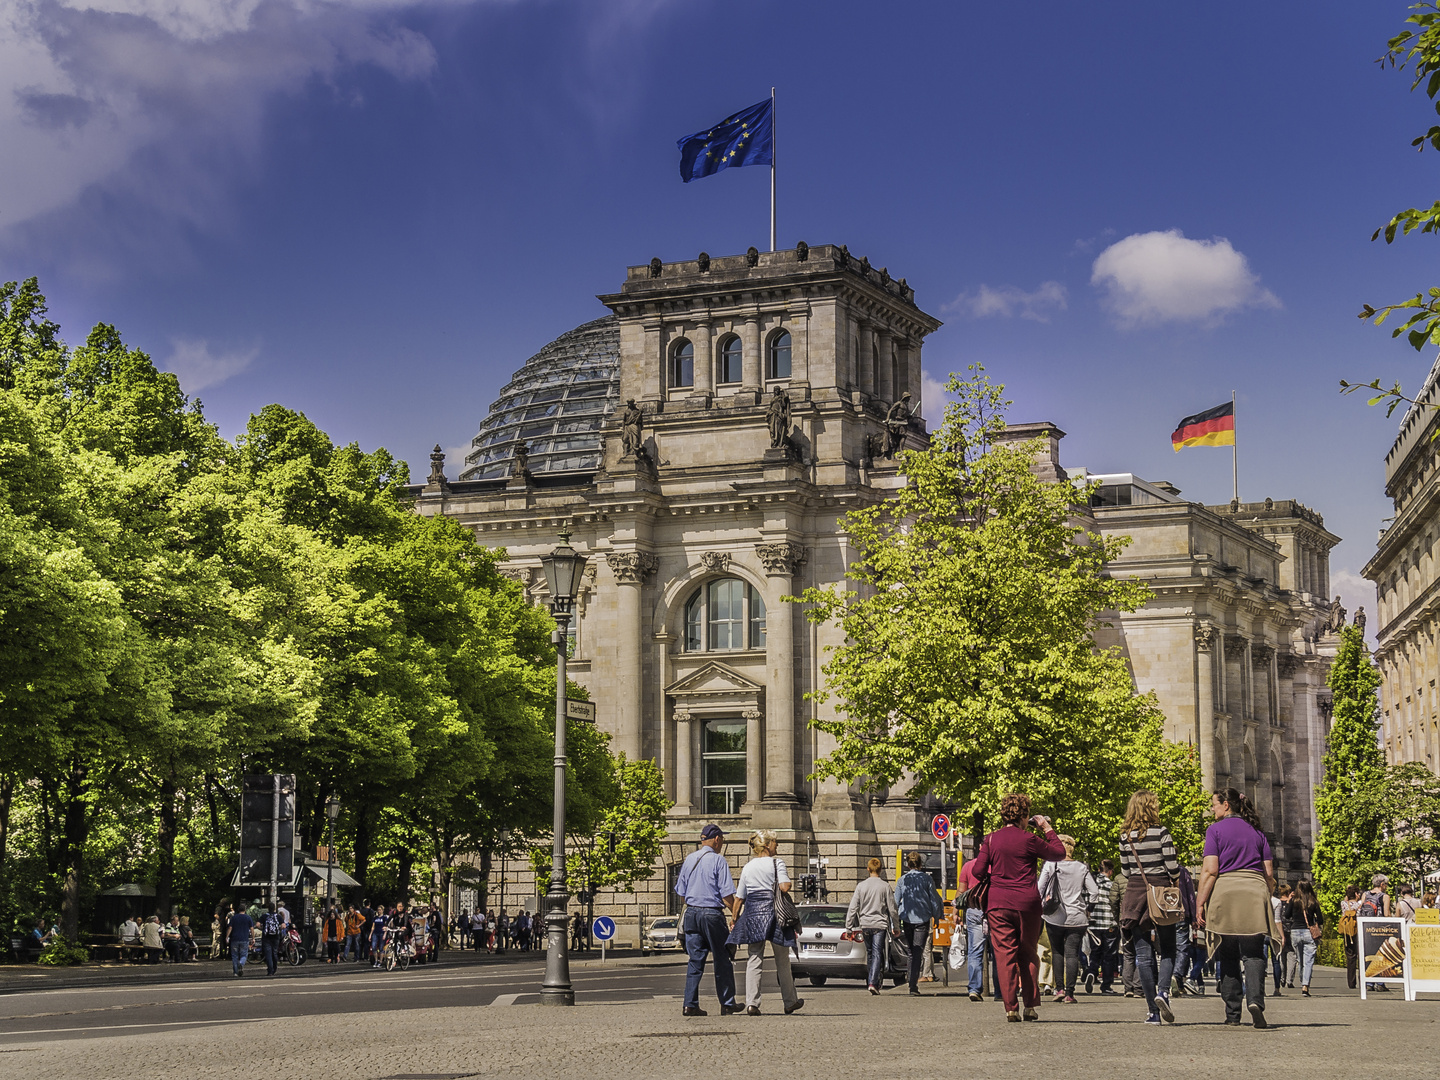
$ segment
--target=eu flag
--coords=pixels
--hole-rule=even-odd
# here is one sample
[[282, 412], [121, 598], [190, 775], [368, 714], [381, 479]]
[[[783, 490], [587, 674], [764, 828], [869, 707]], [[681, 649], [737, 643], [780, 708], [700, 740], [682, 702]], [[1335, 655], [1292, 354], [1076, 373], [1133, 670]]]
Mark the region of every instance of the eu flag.
[[681, 153], [680, 172], [684, 182], [711, 175], [725, 168], [773, 163], [773, 100], [768, 99], [727, 118], [708, 130], [689, 135], [677, 141]]

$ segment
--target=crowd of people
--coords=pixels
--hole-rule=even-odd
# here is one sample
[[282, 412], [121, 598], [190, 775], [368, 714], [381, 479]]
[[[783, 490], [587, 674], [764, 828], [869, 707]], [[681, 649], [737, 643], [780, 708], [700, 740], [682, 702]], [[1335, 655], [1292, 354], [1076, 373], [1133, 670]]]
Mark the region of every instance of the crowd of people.
[[[1130, 797], [1116, 843], [1120, 859], [1102, 859], [1094, 869], [1077, 858], [1075, 839], [1057, 832], [1049, 818], [1031, 813], [1031, 799], [1017, 792], [1003, 796], [998, 809], [1002, 827], [983, 838], [973, 859], [962, 866], [957, 903], [965, 912], [956, 926], [956, 957], [963, 953], [970, 1000], [983, 1001], [987, 956], [996, 998], [1009, 1022], [1038, 1021], [1042, 997], [1064, 1006], [1079, 1004], [1075, 991], [1145, 999], [1145, 1024], [1160, 1026], [1177, 1022], [1177, 997], [1204, 997], [1208, 981], [1223, 1002], [1226, 1025], [1266, 1027], [1266, 998], [1295, 987], [1307, 998], [1326, 919], [1311, 881], [1277, 882], [1272, 851], [1253, 806], [1243, 793], [1231, 788], [1213, 795], [1198, 882], [1180, 862], [1155, 793], [1142, 789]], [[684, 1016], [703, 1016], [698, 990], [711, 957], [721, 1013], [760, 1014], [760, 977], [768, 945], [787, 1014], [802, 1007], [789, 968], [797, 938], [782, 909], [791, 884], [773, 834], [760, 829], [750, 837], [751, 856], [736, 881], [723, 854], [724, 832], [711, 823], [680, 870], [674, 890], [686, 903], [682, 931], [689, 960], [682, 1010]], [[868, 993], [882, 992], [889, 936], [901, 935], [909, 958], [908, 991], [917, 996], [934, 931], [946, 907], [918, 851], [892, 889], [877, 858], [853, 893], [844, 924], [865, 941]], [[1339, 931], [1345, 945], [1350, 988], [1357, 987], [1356, 917], [1383, 915], [1410, 918], [1435, 897], [1418, 900], [1406, 885], [1393, 902], [1382, 874], [1364, 894], [1352, 887], [1342, 907]], [[734, 948], [743, 944], [747, 950], [744, 1006], [736, 1000]]]

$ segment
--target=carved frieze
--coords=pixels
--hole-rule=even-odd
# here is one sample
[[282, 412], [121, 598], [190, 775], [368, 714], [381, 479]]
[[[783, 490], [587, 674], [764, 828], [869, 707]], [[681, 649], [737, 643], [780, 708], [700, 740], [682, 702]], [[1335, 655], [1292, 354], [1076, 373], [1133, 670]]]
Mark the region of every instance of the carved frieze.
[[1210, 652], [1219, 635], [1218, 628], [1208, 622], [1195, 625], [1194, 636], [1198, 649], [1203, 652]]
[[642, 552], [613, 552], [606, 555], [607, 562], [617, 579], [622, 582], [642, 582], [648, 576], [654, 573], [658, 566], [658, 561], [655, 556]]
[[688, 709], [675, 709], [673, 713], [673, 718], [678, 723], [687, 723], [691, 721], [692, 715]]
[[729, 553], [723, 552], [707, 551], [700, 554], [700, 561], [707, 571], [714, 573], [724, 573], [728, 572], [731, 557]]
[[762, 720], [764, 716], [763, 712], [754, 708], [747, 708], [742, 713], [742, 718], [748, 720]]
[[756, 546], [756, 552], [764, 566], [767, 574], [773, 576], [792, 576], [806, 559], [806, 552], [803, 546], [789, 542], [763, 543]]
[[1260, 643], [1256, 643], [1251, 646], [1252, 660], [1257, 665], [1266, 665], [1275, 653], [1275, 649], [1269, 645]]
[[1303, 662], [1301, 658], [1292, 653], [1280, 653], [1277, 661], [1279, 678], [1292, 678], [1299, 669]]

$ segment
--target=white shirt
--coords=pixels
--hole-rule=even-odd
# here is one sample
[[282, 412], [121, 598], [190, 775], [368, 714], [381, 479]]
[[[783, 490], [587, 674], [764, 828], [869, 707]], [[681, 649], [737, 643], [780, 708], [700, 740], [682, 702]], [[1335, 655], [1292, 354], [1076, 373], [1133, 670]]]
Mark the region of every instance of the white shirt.
[[791, 882], [784, 861], [777, 857], [761, 856], [752, 858], [741, 871], [735, 894], [739, 900], [744, 900], [748, 893], [773, 894], [776, 884], [777, 873], [780, 884]]

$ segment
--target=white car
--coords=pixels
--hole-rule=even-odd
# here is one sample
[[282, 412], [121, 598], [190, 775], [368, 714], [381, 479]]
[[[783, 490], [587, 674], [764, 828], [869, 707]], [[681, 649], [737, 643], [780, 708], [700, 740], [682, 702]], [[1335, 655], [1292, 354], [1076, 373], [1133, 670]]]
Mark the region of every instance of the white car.
[[653, 950], [664, 950], [681, 948], [680, 921], [678, 916], [661, 916], [651, 920], [645, 933], [645, 948]]
[[[830, 977], [865, 980], [867, 976], [865, 943], [861, 932], [845, 930], [847, 907], [836, 905], [799, 905], [802, 925], [797, 935], [798, 956], [790, 962], [795, 979], [807, 978], [813, 986], [824, 986]], [[908, 953], [893, 935], [888, 938], [886, 973], [897, 987], [907, 980], [908, 973]]]

